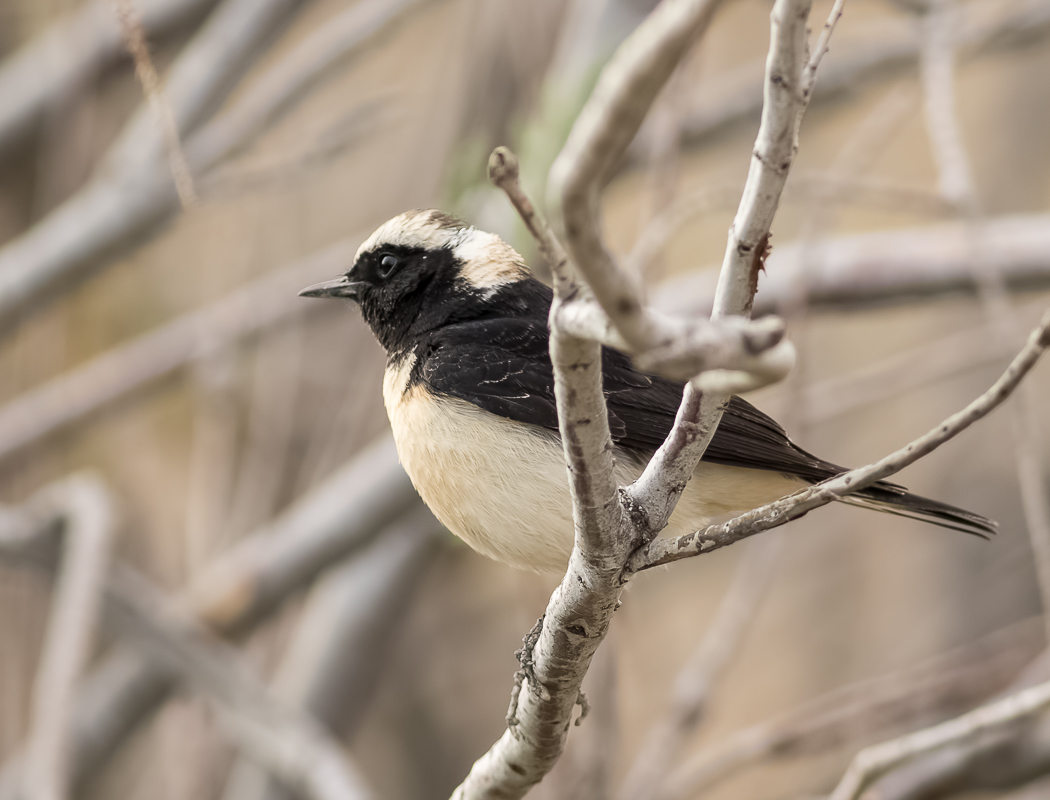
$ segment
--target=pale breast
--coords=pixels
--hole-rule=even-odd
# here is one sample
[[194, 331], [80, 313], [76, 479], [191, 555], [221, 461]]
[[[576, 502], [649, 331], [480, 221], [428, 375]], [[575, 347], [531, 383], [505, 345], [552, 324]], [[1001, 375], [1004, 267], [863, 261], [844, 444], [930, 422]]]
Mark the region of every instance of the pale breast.
[[401, 462], [420, 495], [441, 522], [478, 552], [515, 567], [542, 572], [563, 571], [572, 545], [573, 528], [567, 478], [560, 444], [554, 435], [492, 414], [459, 399], [433, 395], [419, 384], [405, 391], [413, 362], [410, 356], [394, 368], [388, 369], [384, 383], [384, 398]]
[[[478, 552], [512, 566], [537, 572], [554, 573], [563, 572], [573, 543], [573, 526], [567, 474], [560, 441], [555, 434], [492, 414], [462, 400], [433, 394], [420, 384], [406, 389], [416, 357], [410, 355], [388, 368], [384, 381], [384, 398], [401, 462], [420, 495], [442, 523]], [[770, 502], [804, 485], [803, 481], [776, 473], [701, 463], [680, 501], [663, 535], [678, 535], [697, 530], [714, 519]], [[637, 477], [642, 467], [635, 455], [621, 451], [617, 460], [617, 480], [626, 486]]]

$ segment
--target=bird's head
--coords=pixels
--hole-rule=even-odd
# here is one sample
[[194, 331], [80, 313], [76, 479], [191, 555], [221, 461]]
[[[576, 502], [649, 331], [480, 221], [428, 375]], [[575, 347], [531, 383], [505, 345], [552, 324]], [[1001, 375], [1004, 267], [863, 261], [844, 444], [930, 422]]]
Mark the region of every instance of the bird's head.
[[400, 349], [409, 338], [458, 319], [467, 319], [480, 314], [505, 290], [522, 281], [533, 282], [521, 256], [496, 235], [477, 230], [461, 220], [438, 210], [413, 210], [396, 216], [379, 227], [359, 248], [352, 266], [344, 276], [303, 289], [299, 295], [309, 297], [339, 297], [353, 300], [360, 306], [364, 319], [388, 352]]

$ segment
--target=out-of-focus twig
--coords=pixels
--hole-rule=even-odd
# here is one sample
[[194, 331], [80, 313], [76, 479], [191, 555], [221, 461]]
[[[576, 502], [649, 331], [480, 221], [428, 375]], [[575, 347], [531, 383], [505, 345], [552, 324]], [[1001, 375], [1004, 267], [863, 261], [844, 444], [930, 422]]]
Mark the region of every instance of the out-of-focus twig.
[[[387, 439], [361, 453], [356, 459], [251, 536], [243, 540], [197, 576], [182, 599], [206, 628], [227, 636], [248, 630], [314, 577], [420, 502], [399, 464], [392, 440]], [[119, 648], [90, 672], [79, 695], [74, 722], [75, 742], [71, 777], [77, 782], [102, 765], [140, 722], [167, 697], [173, 686], [171, 671], [162, 664]], [[11, 800], [17, 795], [4, 793], [17, 790], [22, 761], [14, 758], [0, 770], [0, 799]]]
[[[38, 37], [25, 44], [0, 65], [0, 154], [5, 152], [28, 132], [48, 107], [60, 101], [87, 76], [96, 75], [105, 65], [116, 60], [123, 49], [121, 31], [110, 6], [111, 0], [91, 0], [54, 23]], [[195, 20], [214, 4], [216, 0], [137, 0], [143, 27], [148, 35], [158, 37]]]
[[91, 652], [101, 604], [102, 590], [109, 558], [109, 548], [114, 521], [112, 504], [107, 491], [98, 479], [80, 475], [52, 486], [37, 501], [63, 520], [63, 545], [44, 648], [33, 690], [32, 716], [22, 778], [24, 800], [63, 800], [69, 795], [70, 727], [76, 684]]
[[246, 753], [285, 783], [311, 800], [364, 800], [373, 796], [335, 741], [305, 715], [274, 698], [228, 647], [209, 638], [190, 618], [176, 612], [150, 584], [127, 568], [116, 568], [110, 577], [107, 595], [107, 622], [155, 659], [167, 665], [194, 688], [204, 693], [215, 705], [224, 726]]
[[857, 800], [868, 786], [894, 768], [919, 756], [963, 740], [975, 738], [990, 730], [996, 730], [1013, 723], [1020, 723], [1050, 706], [1050, 683], [1043, 683], [1008, 696], [949, 721], [863, 750], [856, 756], [847, 772], [832, 794], [829, 800]]
[[[921, 48], [921, 35], [911, 20], [893, 20], [886, 24], [867, 25], [865, 38], [844, 41], [831, 51], [821, 69], [821, 78], [814, 91], [814, 99], [822, 100], [853, 89], [881, 75], [894, 75], [917, 64]], [[1045, 36], [1050, 30], [1050, 8], [1040, 0], [984, 0], [965, 4], [956, 40], [961, 58], [970, 59], [991, 51], [1012, 48], [1025, 39]], [[694, 142], [729, 124], [757, 115], [762, 107], [762, 63], [753, 62], [699, 84], [694, 89], [695, 102], [684, 112], [682, 134], [685, 140]], [[645, 150], [647, 132], [643, 132], [631, 154], [637, 159]]]
[[[385, 0], [366, 0], [321, 27], [261, 75], [229, 109], [202, 126], [201, 115], [243, 66], [242, 61], [291, 10], [306, 0], [226, 0], [173, 65], [166, 87], [192, 175], [201, 175], [248, 143], [332, 66], [367, 44], [405, 9], [414, 6], [406, 0], [393, 5]], [[72, 285], [87, 269], [127, 249], [139, 235], [177, 210], [176, 198], [166, 172], [157, 161], [160, 149], [148, 115], [139, 114], [125, 129], [94, 180], [38, 224], [0, 250], [0, 329], [10, 324], [17, 314], [33, 303], [42, 301], [48, 291]]]
[[[69, 287], [82, 269], [165, 215], [177, 201], [170, 175], [162, 164], [163, 138], [147, 105], [138, 109], [107, 153], [93, 180], [31, 229], [0, 249], [0, 328], [10, 324], [20, 309], [58, 287]], [[178, 56], [168, 73], [165, 91], [178, 134], [186, 141], [188, 134], [201, 124], [270, 34], [303, 0], [223, 0]], [[188, 153], [191, 172], [197, 168]]]
[[[351, 736], [368, 704], [384, 665], [384, 657], [415, 594], [421, 573], [431, 561], [441, 528], [429, 511], [421, 507], [387, 529], [370, 547], [327, 575], [311, 592], [273, 683], [272, 691], [280, 700], [302, 709], [336, 735]], [[225, 800], [287, 800], [285, 788], [270, 780], [265, 771], [243, 758], [233, 768], [223, 796]]]
[[[1021, 331], [1007, 293], [1005, 279], [999, 266], [985, 257], [980, 231], [984, 223], [982, 207], [965, 146], [956, 108], [956, 93], [954, 76], [956, 31], [959, 9], [951, 0], [930, 0], [923, 24], [924, 38], [920, 61], [926, 120], [931, 149], [936, 166], [940, 193], [959, 207], [974, 246], [968, 248], [969, 264], [981, 303], [998, 339], [1005, 343], [1019, 340]], [[1017, 403], [1012, 410], [1015, 458], [1028, 534], [1034, 558], [1036, 574], [1046, 617], [1047, 641], [1050, 645], [1050, 497], [1047, 492], [1043, 464], [1036, 445], [1040, 419], [1035, 410], [1045, 404], [1029, 386], [1021, 386]]]
[[192, 176], [181, 143], [178, 127], [170, 105], [164, 93], [160, 78], [151, 59], [141, 16], [133, 0], [110, 0], [119, 22], [126, 47], [134, 62], [136, 74], [161, 132], [167, 154], [171, 174], [184, 211], [197, 204], [198, 199]]
[[783, 550], [783, 540], [778, 537], [768, 537], [754, 542], [743, 557], [743, 562], [736, 569], [732, 582], [718, 607], [713, 621], [676, 679], [668, 712], [652, 726], [636, 756], [620, 793], [621, 800], [647, 800], [661, 796], [663, 783], [690, 735], [696, 731], [706, 717], [711, 695], [740, 646], [768, 589], [776, 564]]
[[[860, 409], [877, 405], [906, 392], [967, 371], [977, 369], [996, 361], [1008, 359], [1015, 352], [1015, 347], [996, 336], [991, 324], [982, 324], [915, 347], [842, 375], [828, 378], [804, 388], [801, 413], [803, 424], [815, 425]], [[1035, 325], [1045, 309], [1047, 302], [1040, 300], [1021, 305], [1016, 313], [1019, 324], [1029, 328]]]
[[303, 284], [345, 269], [363, 237], [352, 236], [254, 282], [209, 305], [185, 315], [126, 344], [120, 345], [16, 398], [0, 408], [0, 459], [5, 457], [46, 435], [75, 422], [129, 393], [162, 377], [196, 359], [202, 358], [262, 329], [288, 318], [302, 307], [296, 295]]
[[[229, 647], [209, 637], [180, 606], [169, 601], [144, 578], [125, 565], [113, 564], [103, 581], [105, 559], [97, 558], [94, 606], [104, 599], [105, 621], [117, 633], [132, 640], [136, 647], [213, 701], [228, 731], [245, 751], [288, 784], [312, 800], [366, 800], [372, 796], [337, 744], [308, 718], [272, 697]], [[69, 500], [49, 494], [42, 501], [37, 497], [14, 534], [0, 525], [0, 555], [29, 563], [48, 572], [55, 569], [56, 536], [66, 525], [75, 530], [78, 515], [82, 525], [107, 526], [108, 499], [98, 485], [73, 484], [74, 496], [68, 484], [60, 490]], [[64, 796], [53, 793], [28, 795], [32, 798]], [[62, 505], [48, 507], [56, 498]]]
[[[928, 226], [839, 237], [813, 243], [812, 250], [818, 261], [808, 269], [810, 303], [814, 306], [896, 302], [954, 292], [974, 292], [974, 282], [968, 250], [974, 246], [974, 239], [961, 222], [953, 221]], [[1050, 215], [1036, 214], [997, 217], [985, 221], [977, 233], [985, 262], [996, 266], [1011, 290], [1050, 285]], [[654, 306], [669, 313], [701, 313], [709, 307], [717, 279], [714, 271], [703, 271], [666, 281], [653, 295]], [[768, 259], [755, 304], [754, 313], [773, 311], [790, 290], [803, 254], [798, 244], [779, 245]]]
[[[795, 172], [784, 189], [782, 203], [814, 202], [833, 203], [839, 206], [853, 205], [943, 217], [953, 212], [955, 208], [938, 194], [924, 187], [869, 177], [845, 176], [828, 172]], [[642, 230], [625, 260], [627, 267], [633, 270], [647, 270], [650, 264], [665, 248], [674, 235], [696, 217], [732, 208], [738, 200], [739, 187], [731, 181], [716, 182], [684, 195], [669, 205]]]
[[301, 391], [301, 368], [303, 352], [303, 332], [298, 318], [280, 330], [268, 332], [262, 339], [256, 353], [246, 441], [242, 451], [225, 526], [225, 535], [231, 539], [242, 535], [272, 516], [287, 468], [296, 418], [296, 407]]
[[1022, 625], [997, 632], [974, 643], [903, 670], [838, 688], [774, 719], [760, 723], [723, 738], [703, 748], [665, 779], [659, 800], [680, 800], [698, 795], [748, 767], [771, 759], [823, 752], [860, 736], [871, 737], [922, 716], [955, 712], [985, 698], [1015, 676], [1037, 648], [1039, 635], [1034, 625]]

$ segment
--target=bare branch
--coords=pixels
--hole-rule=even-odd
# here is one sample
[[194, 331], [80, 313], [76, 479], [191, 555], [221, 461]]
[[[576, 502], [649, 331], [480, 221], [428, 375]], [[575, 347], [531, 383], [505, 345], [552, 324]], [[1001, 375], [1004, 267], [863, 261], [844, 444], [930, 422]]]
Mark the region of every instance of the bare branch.
[[[1050, 285], [1050, 215], [1034, 214], [998, 217], [984, 222], [976, 232], [967, 232], [968, 225], [955, 221], [922, 227], [849, 236], [813, 243], [810, 251], [816, 260], [807, 271], [811, 305], [838, 305], [911, 300], [925, 296], [975, 290], [968, 250], [977, 243], [987, 265], [998, 269], [1012, 290]], [[711, 305], [716, 273], [707, 270], [665, 282], [654, 295], [654, 305], [669, 314], [701, 313]], [[789, 293], [801, 267], [802, 248], [797, 244], [778, 247], [770, 256], [754, 309], [757, 314], [773, 310]]]
[[[386, 439], [365, 450], [353, 461], [269, 523], [233, 547], [192, 582], [182, 600], [209, 629], [226, 636], [247, 631], [334, 562], [365, 543], [405, 512], [417, 507], [418, 497], [400, 466], [392, 440]], [[119, 648], [107, 657], [86, 677], [76, 705], [73, 780], [79, 781], [101, 766], [139, 723], [169, 695], [173, 685], [172, 675], [165, 665]], [[11, 760], [0, 773], [0, 799], [14, 800], [19, 782], [20, 760]]]
[[[198, 177], [263, 131], [265, 125], [302, 94], [327, 69], [363, 46], [406, 6], [407, 0], [394, 5], [384, 0], [365, 0], [320, 28], [253, 82], [253, 87], [222, 114], [200, 128], [202, 114], [243, 67], [243, 61], [300, 0], [226, 0], [173, 65], [165, 87], [181, 133], [190, 170]], [[69, 287], [87, 270], [131, 245], [137, 236], [178, 209], [169, 177], [159, 162], [160, 142], [148, 113], [140, 112], [125, 128], [95, 179], [45, 219], [0, 250], [0, 329], [27, 306], [40, 301], [57, 286]]]
[[[574, 284], [559, 278], [550, 315], [550, 343], [561, 437], [568, 467], [576, 536], [566, 576], [551, 598], [546, 614], [522, 654], [522, 673], [510, 707], [508, 730], [475, 765], [453, 797], [520, 797], [543, 777], [561, 754], [579, 688], [595, 650], [605, 636], [624, 582], [623, 566], [639, 542], [650, 540], [667, 521], [688, 474], [675, 491], [660, 487], [656, 501], [644, 495], [649, 508], [629, 497], [622, 501], [613, 471], [612, 446], [601, 380], [601, 351], [598, 342], [570, 335], [560, 326], [559, 312], [573, 302]], [[711, 0], [670, 0], [657, 7], [608, 64], [551, 171], [549, 190], [560, 212], [573, 264], [622, 338], [630, 343], [646, 342], [652, 334], [634, 279], [619, 269], [601, 241], [595, 215], [600, 189], [692, 38], [705, 28], [717, 4]], [[491, 163], [493, 177], [505, 187], [555, 265], [561, 262], [544, 226], [536, 223], [534, 209], [522, 196], [505, 153], [496, 152]], [[670, 445], [675, 456], [685, 444], [674, 437], [694, 439], [688, 415], [699, 412], [700, 398], [687, 392]], [[790, 31], [804, 46], [806, 13], [791, 18]], [[788, 124], [792, 146], [798, 119], [793, 115]], [[804, 60], [800, 57], [795, 69], [796, 91]], [[785, 0], [779, 0], [773, 16], [784, 13]], [[771, 52], [784, 45], [775, 35]], [[690, 473], [703, 451], [696, 450]], [[715, 396], [718, 408], [727, 398]]]
[[237, 340], [288, 318], [302, 309], [295, 295], [301, 286], [343, 269], [355, 252], [363, 236], [352, 236], [255, 281], [210, 305], [192, 312], [125, 344], [120, 345], [16, 398], [0, 408], [0, 460], [45, 436], [80, 420], [133, 391], [154, 381], [195, 360], [221, 350]]
[[[371, 700], [391, 642], [402, 628], [401, 622], [413, 599], [422, 572], [432, 561], [441, 527], [428, 510], [421, 506], [388, 529], [364, 551], [329, 573], [313, 588], [273, 682], [272, 691], [278, 699], [302, 709], [336, 735], [351, 736]], [[288, 796], [284, 789], [269, 779], [265, 771], [243, 758], [233, 768], [224, 793], [225, 800], [285, 800]]]
[[947, 722], [863, 750], [855, 758], [846, 774], [828, 800], [856, 800], [871, 783], [896, 767], [924, 754], [932, 752], [962, 740], [973, 738], [982, 733], [1024, 720], [1050, 706], [1050, 683], [1043, 683], [984, 706]]
[[70, 726], [75, 686], [90, 655], [101, 604], [102, 588], [109, 556], [109, 547], [114, 521], [110, 498], [98, 479], [80, 475], [51, 487], [39, 504], [47, 506], [64, 520], [64, 543], [44, 648], [33, 692], [33, 710], [22, 780], [24, 800], [61, 800], [69, 796]]
[[179, 614], [142, 578], [126, 568], [112, 571], [107, 592], [107, 621], [151, 655], [179, 672], [180, 676], [215, 703], [225, 728], [253, 759], [311, 800], [362, 800], [373, 796], [337, 744], [306, 716], [275, 699], [249, 670], [244, 667], [234, 651], [211, 639], [188, 618]]
[[[822, 66], [821, 79], [812, 94], [816, 100], [828, 99], [852, 90], [882, 76], [893, 76], [916, 65], [921, 47], [921, 37], [912, 20], [892, 20], [887, 24], [868, 24], [864, 37], [845, 41], [830, 53]], [[1050, 30], [1050, 8], [1038, 1], [979, 0], [963, 6], [957, 40], [961, 58], [968, 60], [988, 53], [1016, 47], [1019, 41], [1045, 36]], [[696, 142], [729, 124], [758, 115], [762, 109], [762, 64], [754, 62], [698, 84], [692, 94], [694, 99], [683, 115], [682, 134], [686, 141]], [[643, 130], [631, 152], [632, 158], [638, 159], [645, 150], [648, 131]]]
[[[764, 269], [769, 241], [769, 231], [797, 146], [798, 129], [809, 98], [803, 94], [804, 71], [807, 64], [806, 29], [811, 0], [777, 0], [771, 13], [771, 35], [767, 64], [762, 118], [738, 211], [732, 224], [714, 298], [711, 320], [734, 316], [750, 317], [760, 270]], [[675, 423], [668, 437], [648, 463], [643, 473], [629, 490], [630, 499], [648, 515], [653, 533], [663, 528], [714, 434], [731, 393], [744, 388], [729, 381], [722, 385], [687, 384]]]
[[901, 449], [868, 466], [858, 468], [718, 525], [674, 539], [657, 539], [634, 555], [627, 567], [633, 572], [721, 548], [746, 537], [785, 523], [809, 511], [864, 488], [895, 473], [931, 452], [992, 411], [1008, 398], [1050, 345], [1050, 311], [1029, 337], [1028, 342], [996, 383], [982, 395], [938, 426]]
[[[26, 134], [49, 106], [61, 101], [80, 84], [96, 75], [122, 52], [121, 29], [110, 8], [110, 0], [91, 0], [57, 21], [42, 34], [23, 46], [0, 65], [0, 153], [5, 152]], [[143, 26], [147, 34], [157, 37], [197, 19], [214, 4], [215, 0], [137, 0]]]
[[591, 98], [582, 110], [565, 145], [551, 169], [549, 184], [549, 204], [560, 212], [566, 237], [567, 249], [581, 275], [624, 339], [638, 346], [655, 338], [647, 323], [636, 278], [621, 270], [602, 242], [597, 217], [600, 192], [643, 121], [657, 95], [692, 42], [705, 31], [722, 0], [679, 0], [662, 4], [628, 38], [603, 72]]
[[132, 0], [110, 0], [119, 21], [127, 49], [134, 61], [136, 73], [161, 132], [167, 154], [170, 169], [181, 204], [184, 210], [197, 204], [198, 198], [186, 158], [181, 145], [178, 127], [169, 102], [165, 96], [160, 79], [150, 56], [142, 20]]
[[982, 640], [902, 670], [845, 686], [818, 697], [785, 714], [740, 731], [703, 747], [665, 780], [658, 798], [665, 800], [694, 797], [749, 767], [768, 760], [823, 752], [841, 747], [844, 743], [887, 733], [892, 726], [910, 723], [933, 714], [955, 713], [987, 698], [990, 693], [1013, 678], [1031, 658], [1040, 637], [1032, 624], [1000, 630]]
[[794, 350], [782, 340], [784, 329], [778, 320], [768, 319], [757, 322], [728, 320], [712, 323], [707, 320], [676, 320], [640, 307], [647, 331], [657, 338], [641, 344], [624, 339], [615, 322], [619, 312], [609, 315], [576, 281], [564, 250], [533, 206], [520, 185], [517, 157], [507, 148], [499, 147], [490, 156], [489, 171], [493, 182], [505, 192], [537, 241], [541, 254], [550, 265], [561, 296], [573, 299], [558, 304], [552, 311], [552, 317], [561, 331], [574, 337], [590, 339], [634, 355], [640, 368], [675, 379], [687, 379], [706, 371], [711, 372], [697, 379], [705, 386], [730, 386], [729, 391], [740, 392], [766, 385], [782, 378], [794, 363]]

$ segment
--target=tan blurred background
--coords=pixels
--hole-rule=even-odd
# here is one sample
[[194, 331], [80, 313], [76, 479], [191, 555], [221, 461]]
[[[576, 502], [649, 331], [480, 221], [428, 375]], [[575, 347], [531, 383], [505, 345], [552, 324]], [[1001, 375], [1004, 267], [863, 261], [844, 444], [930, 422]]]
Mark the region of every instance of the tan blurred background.
[[[342, 239], [363, 235], [402, 209], [438, 206], [505, 234], [532, 255], [508, 209], [483, 180], [486, 155], [498, 143], [518, 148], [535, 191], [606, 51], [646, 13], [645, 0], [578, 1], [422, 0], [348, 56], [336, 60], [228, 157], [195, 179], [199, 204], [167, 215], [56, 282], [4, 324], [0, 340], [0, 403], [8, 403], [64, 373]], [[380, 396], [383, 355], [354, 310], [304, 300], [291, 301], [277, 322], [238, 338], [13, 451], [0, 461], [0, 500], [16, 505], [50, 482], [81, 469], [95, 470], [110, 484], [122, 512], [115, 552], [171, 592], [388, 431]], [[1001, 533], [991, 542], [845, 506], [828, 507], [765, 537], [782, 539], [768, 593], [712, 700], [709, 719], [686, 750], [693, 752], [853, 681], [899, 671], [1007, 628], [1021, 664], [1041, 648], [1041, 606], [1018, 485], [1010, 413], [1004, 408], [898, 477], [908, 488], [998, 519]], [[542, 612], [553, 583], [485, 560], [446, 533], [400, 592], [407, 599], [375, 653], [374, 685], [346, 732], [349, 752], [379, 798], [445, 798], [502, 730], [521, 638]], [[713, 87], [759, 78], [768, 40], [768, 1], [729, 0], [662, 100], [606, 195], [605, 226], [611, 247], [625, 256], [652, 217], [680, 197], [713, 186], [707, 207], [677, 230], [650, 270], [651, 285], [719, 263], [759, 120], [745, 111], [678, 141], [694, 106], [717, 103]], [[805, 410], [805, 389], [985, 323], [984, 310], [966, 289], [870, 302], [818, 302], [789, 328], [800, 353], [799, 378], [751, 399], [784, 422], [802, 446], [845, 466], [869, 462], [915, 437], [983, 391], [1007, 363], [1001, 354], [929, 379], [814, 420]], [[773, 237], [774, 249], [791, 243], [943, 223], [952, 214], [939, 202], [915, 61], [905, 56], [859, 72], [845, 89], [812, 103]], [[666, 711], [674, 678], [704, 632], [750, 542], [642, 576], [631, 586], [588, 682], [593, 716], [571, 732], [569, 753], [532, 797], [614, 797], [650, 725]], [[990, 217], [1046, 214], [1050, 201], [1050, 29], [1044, 21], [1026, 34], [965, 51], [957, 69], [959, 117], [984, 212]], [[106, 170], [101, 160], [143, 98], [129, 58], [118, 53], [47, 103], [41, 115], [0, 149], [0, 242], [15, 242]], [[162, 706], [81, 789], [85, 798], [222, 798], [236, 753], [205, 702], [187, 690]], [[970, 693], [915, 706], [894, 721], [864, 720], [812, 754], [790, 755], [754, 766], [702, 794], [712, 798], [788, 798], [828, 792], [858, 747], [955, 714], [1002, 689], [1012, 677], [1007, 668]], [[0, 564], [0, 757], [13, 754], [28, 731], [31, 691], [49, 609], [50, 585], [32, 570]], [[205, 116], [228, 110], [297, 45], [354, 5], [346, 0], [306, 0], [289, 6]], [[850, 0], [826, 66], [865, 47], [905, 42], [922, 24], [903, 1]], [[0, 49], [6, 58], [87, 4], [74, 0], [0, 0]], [[271, 677], [292, 640], [304, 601], [298, 592], [239, 646], [255, 671]], [[823, 202], [805, 190], [805, 180], [846, 166], [914, 198]], [[213, 3], [197, 2], [197, 10], [148, 38], [162, 76], [197, 33]], [[1050, 459], [1050, 370], [1043, 364], [1033, 376], [1042, 428], [1026, 434], [1044, 461]], [[1050, 298], [1031, 288], [1010, 297], [1019, 309]], [[1012, 5], [973, 1], [960, 6], [996, 10]], [[830, 2], [816, 2], [812, 25], [826, 16]]]

